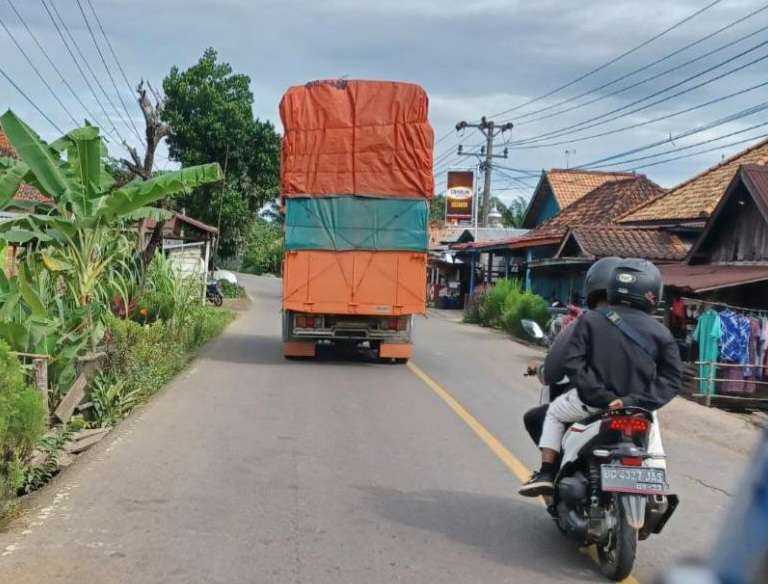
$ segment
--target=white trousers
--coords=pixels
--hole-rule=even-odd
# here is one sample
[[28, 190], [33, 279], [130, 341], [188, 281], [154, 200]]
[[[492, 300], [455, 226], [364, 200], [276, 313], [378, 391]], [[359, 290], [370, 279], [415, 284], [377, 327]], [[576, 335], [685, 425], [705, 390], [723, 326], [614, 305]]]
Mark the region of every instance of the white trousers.
[[[579, 421], [602, 410], [584, 404], [580, 398], [576, 389], [571, 389], [554, 400], [548, 407], [539, 444], [539, 448], [546, 448], [560, 452], [566, 424]], [[651, 458], [647, 461], [648, 465], [657, 468], [666, 468], [665, 456], [657, 413], [653, 411], [653, 422], [649, 436], [648, 454]]]

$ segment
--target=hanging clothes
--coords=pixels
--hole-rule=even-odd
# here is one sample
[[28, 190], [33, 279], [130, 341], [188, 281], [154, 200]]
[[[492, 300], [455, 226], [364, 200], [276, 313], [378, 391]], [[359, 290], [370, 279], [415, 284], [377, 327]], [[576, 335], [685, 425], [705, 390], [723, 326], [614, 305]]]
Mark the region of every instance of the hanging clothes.
[[699, 346], [699, 359], [701, 363], [699, 367], [699, 392], [705, 395], [711, 395], [715, 393], [715, 387], [711, 379], [715, 377], [714, 368], [710, 363], [717, 363], [719, 356], [719, 346], [722, 331], [720, 314], [709, 308], [700, 316], [693, 335]]
[[749, 360], [749, 342], [751, 331], [750, 323], [748, 319], [730, 309], [726, 309], [720, 313], [721, 328], [720, 351], [720, 357], [723, 362], [732, 363], [747, 364]]
[[760, 366], [758, 372], [758, 377], [763, 378], [768, 370], [765, 364], [768, 357], [768, 317], [761, 317], [761, 332], [758, 350], [758, 363]]
[[743, 388], [744, 393], [755, 393], [756, 389], [756, 385], [754, 382], [758, 373], [758, 355], [761, 333], [761, 321], [757, 318], [750, 316], [748, 320], [750, 324], [749, 350], [748, 361], [748, 366], [742, 369], [743, 375], [745, 380]]
[[722, 367], [720, 369], [719, 378], [724, 380], [719, 384], [721, 392], [730, 393], [744, 393], [745, 389], [745, 384], [742, 367]]

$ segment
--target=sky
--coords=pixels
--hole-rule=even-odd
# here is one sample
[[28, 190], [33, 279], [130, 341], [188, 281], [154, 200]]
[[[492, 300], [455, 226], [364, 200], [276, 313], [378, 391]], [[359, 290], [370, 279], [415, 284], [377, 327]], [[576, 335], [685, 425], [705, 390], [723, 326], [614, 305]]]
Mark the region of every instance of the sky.
[[[430, 97], [430, 120], [436, 132], [437, 189], [444, 189], [446, 170], [475, 166], [476, 158], [454, 156], [458, 143], [471, 152], [484, 140], [476, 130], [454, 131], [459, 120], [476, 121], [482, 116], [516, 126], [497, 140], [500, 151], [506, 143], [508, 157], [493, 174], [494, 191], [504, 200], [530, 196], [542, 169], [587, 165], [608, 170], [634, 170], [668, 188], [768, 135], [768, 109], [706, 129], [708, 125], [768, 101], [768, 80], [768, 5], [759, 0], [560, 0], [514, 1], [492, 0], [91, 0], [131, 84], [146, 78], [158, 88], [172, 66], [189, 67], [210, 45], [219, 51], [220, 58], [251, 77], [255, 115], [281, 128], [277, 108], [282, 93], [290, 86], [316, 79], [343, 77], [410, 81], [423, 85]], [[102, 119], [101, 102], [121, 137], [134, 145], [138, 142], [101, 60], [75, 0], [52, 0], [92, 68], [85, 75], [101, 100], [96, 101], [59, 38], [41, 0], [10, 0], [83, 102], [82, 106], [69, 92], [13, 12], [9, 0], [0, 0], [0, 17], [67, 108], [79, 119], [85, 117], [83, 105]], [[64, 131], [74, 124], [33, 71], [5, 30], [0, 29], [0, 68]], [[4, 78], [0, 76], [0, 107], [14, 109], [47, 139], [59, 134]], [[81, 0], [134, 125], [142, 129], [143, 119], [92, 17], [87, 0]], [[600, 67], [715, 2], [712, 6], [667, 33], [605, 67]], [[766, 9], [689, 48], [681, 49], [762, 8]], [[595, 164], [599, 160], [654, 143], [659, 146]], [[690, 154], [696, 155], [644, 168], [646, 164]], [[159, 166], [174, 166], [163, 149]], [[118, 139], [109, 146], [113, 155], [122, 155]], [[667, 152], [671, 154], [635, 161], [630, 159]], [[96, 79], [111, 98], [112, 105], [104, 98]]]

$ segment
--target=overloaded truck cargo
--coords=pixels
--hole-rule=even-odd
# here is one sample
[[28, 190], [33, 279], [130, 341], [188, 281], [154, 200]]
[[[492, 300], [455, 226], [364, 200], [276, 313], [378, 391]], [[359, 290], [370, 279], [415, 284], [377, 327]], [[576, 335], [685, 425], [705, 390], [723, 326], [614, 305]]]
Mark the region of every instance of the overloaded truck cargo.
[[281, 159], [281, 186], [285, 215], [285, 253], [283, 261], [283, 330], [284, 352], [287, 357], [314, 357], [318, 344], [345, 344], [370, 348], [382, 358], [406, 362], [412, 352], [413, 315], [424, 313], [426, 306], [426, 273], [428, 238], [428, 202], [434, 190], [432, 163], [434, 135], [428, 120], [428, 98], [423, 88], [409, 83], [343, 80], [314, 82], [288, 89], [279, 106], [284, 129]]

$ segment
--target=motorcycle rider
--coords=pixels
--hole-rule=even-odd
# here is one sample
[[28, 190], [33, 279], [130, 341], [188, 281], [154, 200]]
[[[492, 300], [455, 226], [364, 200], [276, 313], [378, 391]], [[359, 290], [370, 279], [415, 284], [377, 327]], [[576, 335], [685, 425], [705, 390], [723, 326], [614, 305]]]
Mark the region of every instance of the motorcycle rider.
[[[575, 319], [561, 329], [555, 337], [542, 365], [531, 363], [529, 367], [529, 372], [537, 374], [541, 383], [549, 388], [549, 402], [553, 401], [563, 393], [572, 387], [566, 375], [564, 366], [565, 360], [565, 351], [569, 344], [574, 328], [575, 323], [581, 313]], [[599, 260], [592, 265], [585, 276], [584, 289], [587, 306], [590, 310], [594, 310], [607, 304], [607, 291], [614, 268], [623, 260], [618, 257], [607, 257]], [[525, 427], [534, 442], [538, 445], [541, 436], [543, 424], [549, 404], [547, 403], [528, 410], [523, 417]]]
[[542, 467], [518, 490], [522, 496], [552, 495], [560, 448], [566, 424], [578, 421], [606, 408], [613, 409], [635, 406], [654, 411], [666, 404], [679, 392], [682, 379], [682, 366], [678, 348], [670, 331], [652, 317], [662, 292], [662, 277], [657, 267], [646, 260], [630, 258], [621, 261], [614, 267], [608, 289], [609, 306], [588, 312], [575, 322], [564, 355], [564, 370], [574, 387], [549, 404], [539, 445], [542, 453]]

